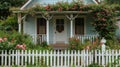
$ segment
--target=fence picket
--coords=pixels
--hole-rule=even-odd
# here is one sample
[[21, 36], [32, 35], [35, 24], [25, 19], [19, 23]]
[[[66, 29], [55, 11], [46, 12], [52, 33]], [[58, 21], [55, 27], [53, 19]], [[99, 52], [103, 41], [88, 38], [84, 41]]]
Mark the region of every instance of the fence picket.
[[118, 60], [119, 58], [118, 63], [119, 65], [120, 63], [120, 50], [118, 50]]
[[27, 58], [28, 54], [27, 56], [27, 50], [25, 50], [25, 67], [27, 64]]
[[9, 50], [8, 54], [9, 52], [8, 59], [8, 66], [12, 65], [11, 64], [10, 60], [11, 62], [11, 50]]
[[55, 67], [57, 62], [56, 61], [56, 53], [54, 49], [53, 53], [54, 51], [54, 67]]
[[4, 61], [3, 62], [4, 58], [4, 53], [2, 49], [1, 56], [1, 65], [3, 65]]
[[[116, 64], [118, 64], [118, 58], [117, 60], [118, 56], [118, 52], [119, 51], [115, 50], [115, 60]], [[115, 66], [118, 67], [117, 65]]]
[[32, 63], [34, 66], [34, 54], [35, 54], [33, 49], [32, 52]]
[[7, 66], [7, 50], [5, 50], [5, 66]]
[[106, 53], [105, 59], [106, 57], [105, 61], [106, 59], [105, 64], [106, 65], [107, 65], [108, 59], [108, 50], [107, 49], [105, 55]]
[[47, 56], [46, 60], [47, 62], [47, 67], [49, 64], [49, 53], [47, 49], [46, 57]]
[[114, 61], [114, 50], [112, 50], [112, 64]]

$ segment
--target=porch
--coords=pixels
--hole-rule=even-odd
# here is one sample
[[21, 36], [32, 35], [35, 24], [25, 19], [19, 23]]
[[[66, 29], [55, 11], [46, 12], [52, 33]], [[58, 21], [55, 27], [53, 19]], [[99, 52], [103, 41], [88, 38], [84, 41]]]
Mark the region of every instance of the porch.
[[[79, 39], [81, 43], [85, 43], [83, 42], [87, 39], [91, 41], [92, 43], [96, 37], [98, 37], [97, 33], [93, 31], [95, 31], [95, 30], [91, 23], [93, 18], [91, 17], [93, 16], [88, 13], [90, 12], [83, 12], [83, 13], [75, 11], [58, 12], [54, 12], [56, 11], [52, 12], [48, 12], [48, 16], [47, 16], [42, 13], [37, 13], [40, 15], [36, 15], [36, 17], [30, 15], [26, 15], [26, 20], [24, 20], [23, 27], [23, 31], [25, 34], [29, 34], [31, 37], [32, 35], [33, 41], [36, 45], [38, 43], [40, 44], [45, 41], [49, 44], [53, 44], [60, 43], [68, 44], [69, 40], [69, 38], [75, 37]], [[19, 23], [19, 30], [21, 30], [21, 27]]]
[[[78, 38], [82, 44], [83, 42], [84, 44], [85, 40], [89, 40], [91, 43], [94, 42], [95, 38], [99, 37], [97, 36], [99, 35], [75, 35], [74, 37]], [[32, 36], [33, 42], [35, 42], [39, 44], [41, 44], [43, 42], [47, 42], [47, 38], [46, 34], [39, 34], [37, 35], [33, 34]], [[58, 46], [63, 47], [62, 46], [61, 44], [65, 44], [66, 43], [53, 43], [52, 45], [56, 47], [59, 47]], [[69, 39], [68, 37], [66, 41], [68, 42], [66, 42], [67, 44], [65, 46], [68, 44]], [[59, 45], [57, 46], [55, 45]], [[60, 45], [61, 45], [61, 46], [60, 46]]]

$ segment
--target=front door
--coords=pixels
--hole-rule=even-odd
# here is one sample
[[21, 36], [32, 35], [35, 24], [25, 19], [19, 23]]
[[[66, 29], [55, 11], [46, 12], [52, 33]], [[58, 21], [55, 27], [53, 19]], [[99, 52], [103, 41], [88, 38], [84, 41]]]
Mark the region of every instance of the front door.
[[67, 28], [66, 30], [67, 26], [65, 20], [66, 19], [55, 19], [55, 23], [54, 34], [54, 43], [66, 43], [67, 41]]

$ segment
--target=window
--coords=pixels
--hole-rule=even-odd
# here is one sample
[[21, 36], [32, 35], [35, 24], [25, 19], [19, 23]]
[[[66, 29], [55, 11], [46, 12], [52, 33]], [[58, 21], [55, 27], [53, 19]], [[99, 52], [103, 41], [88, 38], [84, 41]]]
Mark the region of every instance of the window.
[[84, 18], [76, 18], [75, 21], [75, 34], [78, 35], [84, 35]]
[[37, 34], [46, 34], [46, 20], [43, 18], [38, 18], [37, 21]]
[[56, 31], [60, 32], [64, 31], [64, 19], [56, 19]]

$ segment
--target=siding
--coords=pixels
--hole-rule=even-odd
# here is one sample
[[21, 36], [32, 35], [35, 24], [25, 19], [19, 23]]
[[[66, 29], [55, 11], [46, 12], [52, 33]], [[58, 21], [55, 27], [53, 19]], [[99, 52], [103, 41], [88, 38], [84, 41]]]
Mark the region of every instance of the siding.
[[50, 28], [49, 33], [50, 36], [49, 39], [51, 45], [53, 42], [53, 38], [54, 34], [53, 36], [54, 32], [54, 27], [53, 20], [51, 20], [50, 23], [49, 30]]
[[24, 23], [24, 30], [23, 28], [24, 32], [24, 33], [29, 34], [31, 35], [36, 34], [36, 25], [35, 18], [31, 16], [27, 16], [26, 21], [22, 23]]
[[92, 35], [96, 34], [95, 30], [91, 23], [93, 22], [93, 19], [91, 15], [87, 15], [86, 18], [86, 35]]
[[118, 28], [116, 32], [117, 37], [120, 37], [120, 19], [118, 22], [117, 20], [118, 26]]

